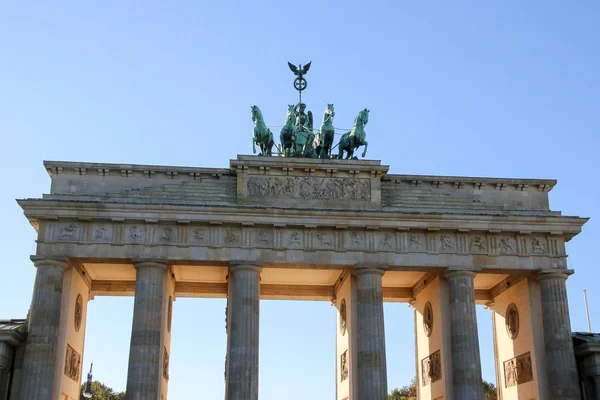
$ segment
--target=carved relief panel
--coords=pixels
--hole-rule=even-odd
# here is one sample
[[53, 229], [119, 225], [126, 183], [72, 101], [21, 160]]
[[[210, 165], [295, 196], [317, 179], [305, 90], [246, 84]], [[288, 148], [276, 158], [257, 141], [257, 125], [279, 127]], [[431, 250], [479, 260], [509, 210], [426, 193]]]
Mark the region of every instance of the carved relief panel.
[[75, 302], [74, 309], [74, 328], [76, 332], [79, 332], [81, 326], [83, 315], [83, 299], [81, 294], [78, 294]]
[[81, 355], [76, 351], [68, 344], [67, 345], [65, 360], [64, 374], [78, 383], [79, 383], [80, 379], [81, 361]]
[[246, 188], [247, 196], [251, 198], [289, 199], [312, 200], [352, 200], [369, 201], [371, 198], [371, 183], [369, 179], [332, 178], [273, 176], [252, 176], [247, 179]]
[[505, 386], [506, 388], [529, 382], [533, 380], [533, 373], [530, 352], [528, 352], [511, 359], [504, 362], [504, 368]]
[[441, 379], [442, 377], [441, 354], [439, 350], [421, 360], [421, 370], [422, 386], [428, 385]]
[[94, 224], [92, 227], [92, 232], [91, 241], [94, 242], [107, 242], [107, 243], [112, 241], [112, 225], [108, 224]]
[[342, 382], [347, 379], [349, 374], [348, 369], [348, 349], [341, 354], [340, 359], [340, 364], [341, 382]]

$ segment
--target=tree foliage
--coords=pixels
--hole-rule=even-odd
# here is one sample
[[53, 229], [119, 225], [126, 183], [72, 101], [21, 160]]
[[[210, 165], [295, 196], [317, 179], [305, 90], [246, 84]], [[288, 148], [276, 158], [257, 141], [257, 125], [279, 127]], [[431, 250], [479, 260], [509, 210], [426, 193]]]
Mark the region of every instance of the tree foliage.
[[[92, 400], [126, 400], [125, 392], [116, 392], [111, 388], [98, 381], [93, 381], [91, 385]], [[81, 387], [80, 396], [80, 400], [87, 400], [83, 397], [83, 393], [86, 388], [85, 382]]]
[[[404, 386], [400, 389], [396, 388], [388, 395], [388, 400], [416, 400], [417, 398], [416, 378], [413, 378], [410, 385]], [[494, 384], [483, 380], [484, 400], [497, 400], [497, 395], [496, 388]]]

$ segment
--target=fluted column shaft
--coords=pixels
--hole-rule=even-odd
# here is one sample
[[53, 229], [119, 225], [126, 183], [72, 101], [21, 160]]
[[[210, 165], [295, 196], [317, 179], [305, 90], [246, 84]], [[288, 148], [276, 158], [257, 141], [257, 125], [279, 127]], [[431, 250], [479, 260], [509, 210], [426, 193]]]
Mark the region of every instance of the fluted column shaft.
[[449, 284], [450, 323], [451, 337], [452, 376], [454, 399], [459, 400], [479, 400], [483, 399], [482, 377], [476, 313], [476, 307], [474, 289], [474, 280], [476, 273], [472, 271], [450, 271], [445, 274]]
[[58, 346], [64, 271], [68, 266], [67, 262], [52, 260], [39, 260], [34, 262], [37, 270], [31, 307], [22, 373], [22, 386], [21, 391], [23, 399], [32, 400], [54, 400], [54, 378], [58, 367], [56, 350]]
[[261, 268], [255, 265], [245, 264], [231, 265], [229, 269], [228, 334], [228, 342], [226, 372], [226, 383], [225, 400], [258, 400], [259, 372], [259, 321], [260, 299], [260, 276]]
[[384, 270], [376, 268], [360, 268], [355, 269], [357, 296], [357, 350], [358, 362], [357, 366], [358, 374], [358, 399], [387, 400], [388, 396], [387, 389], [387, 374], [382, 287], [382, 278]]
[[573, 345], [566, 289], [566, 280], [568, 276], [566, 273], [550, 272], [537, 275], [540, 284], [544, 335], [546, 356], [546, 367], [550, 392], [555, 400], [577, 400], [581, 399], [578, 375]]
[[131, 338], [126, 391], [128, 400], [160, 400], [161, 390], [163, 349], [161, 344], [164, 334], [163, 330], [165, 326], [164, 321], [166, 317], [164, 304], [168, 301], [168, 267], [166, 263], [152, 262], [141, 262], [134, 265], [137, 271], [132, 329]]

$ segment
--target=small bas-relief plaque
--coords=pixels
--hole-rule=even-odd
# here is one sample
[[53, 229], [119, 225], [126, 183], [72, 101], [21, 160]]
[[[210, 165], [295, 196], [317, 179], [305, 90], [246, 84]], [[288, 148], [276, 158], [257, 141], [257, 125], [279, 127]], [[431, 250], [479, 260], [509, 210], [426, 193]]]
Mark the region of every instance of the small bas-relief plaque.
[[64, 374], [78, 383], [79, 383], [80, 379], [81, 359], [81, 355], [76, 351], [69, 345], [67, 343], [67, 347], [65, 361]]
[[341, 354], [340, 359], [341, 383], [342, 382], [348, 378], [348, 373], [349, 375], [348, 368], [348, 349]]
[[440, 350], [438, 350], [421, 361], [422, 386], [426, 386], [441, 379], [442, 378], [441, 355]]
[[370, 201], [371, 197], [371, 185], [370, 180], [366, 179], [319, 178], [313, 177], [277, 177], [253, 176], [248, 179], [246, 187], [249, 197], [258, 198], [281, 198], [315, 200], [349, 200]]
[[533, 373], [530, 352], [528, 352], [511, 359], [504, 362], [505, 388], [516, 386], [523, 383], [529, 382], [533, 380]]
[[167, 350], [165, 346], [164, 348], [163, 361], [163, 377], [167, 380], [169, 380], [169, 355]]
[[167, 325], [167, 328], [169, 333], [171, 332], [172, 320], [173, 300], [172, 296], [169, 296], [168, 305]]
[[83, 299], [81, 294], [78, 294], [75, 302], [74, 309], [74, 328], [76, 332], [79, 332], [81, 325], [83, 314]]

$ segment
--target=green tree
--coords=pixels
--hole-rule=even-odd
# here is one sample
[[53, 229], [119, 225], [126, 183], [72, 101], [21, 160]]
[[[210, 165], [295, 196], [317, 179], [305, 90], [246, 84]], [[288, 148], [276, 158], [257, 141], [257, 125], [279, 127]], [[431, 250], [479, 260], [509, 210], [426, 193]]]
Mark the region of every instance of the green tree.
[[[413, 378], [410, 385], [404, 386], [400, 389], [396, 388], [388, 395], [388, 400], [416, 400], [417, 398], [416, 378]], [[497, 395], [496, 388], [494, 384], [483, 380], [484, 400], [497, 400]]]
[[[98, 381], [93, 381], [91, 385], [92, 400], [125, 400], [125, 392], [116, 392], [111, 388]], [[83, 393], [86, 388], [85, 382], [81, 387], [80, 396], [80, 400], [87, 400], [83, 397]]]

